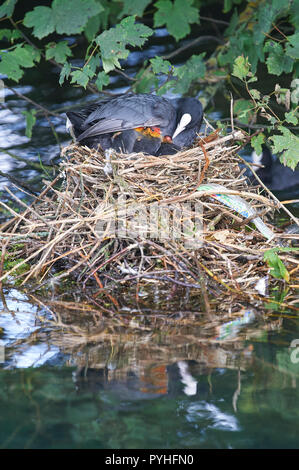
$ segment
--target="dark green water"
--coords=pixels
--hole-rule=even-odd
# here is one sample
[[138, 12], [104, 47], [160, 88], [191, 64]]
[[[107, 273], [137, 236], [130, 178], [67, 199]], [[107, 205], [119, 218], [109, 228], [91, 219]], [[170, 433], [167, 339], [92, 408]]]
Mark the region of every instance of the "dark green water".
[[210, 448], [298, 448], [298, 364], [292, 366], [287, 345], [281, 346], [254, 343], [254, 351], [245, 370], [227, 367], [206, 370], [196, 361], [183, 362], [193, 382], [192, 394], [188, 394], [180, 372], [181, 363], [174, 363], [165, 368], [166, 388], [148, 386], [147, 392], [142, 381], [133, 371], [121, 380], [113, 379], [113, 372], [106, 370], [87, 370], [85, 377], [77, 376], [75, 368], [64, 366], [45, 366], [34, 368], [1, 371], [0, 441], [3, 448], [99, 448], [103, 449], [154, 448], [168, 449], [177, 448], [185, 449]]
[[[227, 321], [211, 320], [197, 311], [184, 311], [178, 300], [173, 301], [173, 313], [163, 310], [163, 300], [157, 296], [156, 305], [150, 297], [149, 302], [157, 312], [133, 310], [112, 318], [92, 320], [90, 315], [75, 311], [69, 319], [65, 308], [42, 307], [43, 298], [33, 300], [14, 289], [4, 293], [6, 305], [0, 316], [0, 324], [4, 330], [2, 337], [2, 363], [0, 367], [0, 448], [90, 448], [113, 449], [156, 448], [169, 449], [242, 448], [298, 448], [299, 351], [292, 342], [299, 337], [299, 321], [292, 313], [281, 315], [261, 315], [255, 310], [242, 310]], [[56, 312], [62, 322], [53, 322], [52, 312]]]
[[[266, 316], [240, 305], [240, 314], [224, 319], [222, 323], [206, 318], [199, 305], [188, 304], [188, 299], [176, 297], [166, 305], [171, 312], [164, 315], [160, 297], [166, 298], [166, 294], [156, 292], [150, 299], [148, 309], [141, 312], [139, 308], [124, 310], [119, 318], [104, 319], [74, 311], [71, 317], [65, 306], [55, 307], [43, 298], [37, 300], [15, 289], [2, 292], [0, 319], [0, 448], [100, 448], [104, 449], [159, 448], [163, 449], [230, 448], [298, 448], [299, 365], [295, 349], [290, 347], [292, 341], [299, 337], [299, 320], [292, 312]], [[5, 106], [0, 109], [0, 147], [28, 160], [49, 164], [60, 151], [46, 120], [40, 115], [31, 142], [24, 136], [25, 124], [21, 111], [29, 105], [7, 90]], [[45, 68], [43, 76], [27, 75], [24, 86], [13, 86], [20, 92], [53, 110], [92, 98], [79, 89], [58, 87]], [[15, 160], [4, 152], [0, 152], [0, 169], [28, 182], [35, 191], [40, 190], [42, 171], [33, 169], [25, 162]], [[229, 106], [220, 95], [210, 116], [216, 119], [227, 117]], [[70, 139], [65, 133], [63, 119], [51, 118], [61, 144], [65, 145]], [[127, 67], [128, 73], [145, 58], [143, 54], [133, 53]], [[145, 52], [150, 57], [166, 50], [158, 43]], [[119, 78], [115, 77], [113, 86], [118, 93], [127, 85]], [[2, 192], [1, 199], [9, 201], [8, 195]], [[1, 177], [0, 189], [8, 182]], [[21, 198], [26, 196], [10, 186]], [[282, 196], [298, 197], [298, 192]], [[57, 313], [62, 322], [53, 319]], [[135, 292], [127, 294], [134, 299]]]

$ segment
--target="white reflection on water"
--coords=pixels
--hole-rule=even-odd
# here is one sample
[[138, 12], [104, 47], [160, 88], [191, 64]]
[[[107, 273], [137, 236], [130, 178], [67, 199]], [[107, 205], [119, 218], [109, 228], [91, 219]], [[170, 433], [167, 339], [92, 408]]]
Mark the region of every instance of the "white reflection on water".
[[201, 402], [191, 404], [188, 408], [186, 417], [189, 422], [196, 422], [203, 419], [207, 420], [209, 423], [206, 428], [211, 428], [219, 430], [235, 431], [239, 431], [240, 429], [238, 422], [235, 416], [231, 414], [223, 412], [216, 405], [203, 401], [199, 401]]
[[55, 346], [49, 346], [46, 344], [39, 344], [35, 345], [32, 345], [22, 352], [15, 355], [13, 361], [13, 366], [17, 368], [37, 367], [41, 366], [48, 361], [56, 356], [59, 352], [59, 348]]
[[33, 344], [29, 344], [22, 340], [29, 339], [32, 334], [40, 328], [37, 322], [37, 313], [41, 314], [40, 308], [28, 302], [26, 296], [16, 290], [12, 289], [9, 296], [5, 297], [6, 307], [0, 301], [0, 327], [3, 329], [2, 344], [6, 349], [11, 347], [15, 348], [13, 356], [8, 358], [5, 352], [6, 367], [13, 367], [22, 368], [31, 367], [39, 367], [51, 359], [59, 353], [59, 348], [45, 343]]

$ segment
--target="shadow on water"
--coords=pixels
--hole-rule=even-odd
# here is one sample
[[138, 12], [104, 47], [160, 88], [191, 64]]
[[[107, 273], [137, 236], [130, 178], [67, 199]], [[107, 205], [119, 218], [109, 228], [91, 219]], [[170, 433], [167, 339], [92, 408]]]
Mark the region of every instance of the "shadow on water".
[[[254, 448], [297, 447], [299, 355], [292, 340], [299, 338], [299, 322], [292, 311], [262, 313], [251, 306], [240, 303], [233, 312], [228, 303], [217, 316], [217, 296], [211, 313], [207, 313], [203, 298], [179, 291], [174, 295], [162, 286], [153, 286], [139, 292], [137, 303], [135, 287], [120, 294], [121, 310], [115, 314], [108, 302], [100, 309], [92, 302], [82, 302], [80, 292], [69, 298], [56, 292], [34, 294], [16, 289], [3, 289], [0, 316], [0, 448], [12, 448]], [[6, 90], [5, 104], [0, 110], [0, 169], [28, 183], [37, 192], [42, 186], [42, 179], [59, 153], [59, 148], [46, 118], [39, 115], [32, 139], [25, 138], [25, 120], [20, 112], [28, 108], [28, 103]], [[53, 111], [95, 99], [78, 88], [57, 88], [56, 82], [27, 75], [27, 83], [22, 86], [13, 86], [16, 90]], [[130, 54], [126, 70], [129, 75], [145, 57], [165, 52], [159, 39], [144, 52]], [[61, 146], [68, 143], [64, 119], [51, 117]], [[214, 119], [226, 117], [228, 105], [221, 100], [212, 113]], [[123, 92], [127, 85], [118, 74], [111, 81], [115, 92]], [[11, 189], [20, 197], [31, 198], [11, 185]], [[8, 183], [1, 177], [0, 190]], [[33, 168], [27, 161], [39, 164], [39, 168]]]

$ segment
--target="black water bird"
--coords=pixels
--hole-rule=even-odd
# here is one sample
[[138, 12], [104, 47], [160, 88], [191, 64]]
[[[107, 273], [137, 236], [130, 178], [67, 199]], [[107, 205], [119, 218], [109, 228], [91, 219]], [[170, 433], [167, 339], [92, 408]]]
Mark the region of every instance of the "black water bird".
[[[258, 156], [255, 151], [252, 154], [252, 163], [262, 165], [264, 166], [255, 170], [257, 175], [268, 188], [275, 191], [288, 190], [293, 187], [299, 184], [299, 169], [295, 170], [295, 171], [290, 168], [283, 165], [278, 159], [274, 159], [270, 150], [266, 145], [262, 145], [262, 153]], [[255, 177], [250, 177], [251, 181], [253, 181]]]
[[203, 118], [203, 111], [200, 102], [194, 98], [183, 98], [172, 100], [149, 94], [128, 94], [97, 103], [77, 112], [67, 112], [68, 128], [73, 134], [78, 142], [93, 148], [100, 146], [103, 150], [111, 148], [124, 153], [141, 152], [153, 155], [164, 155], [168, 153], [175, 153], [182, 148], [191, 146], [195, 139]]

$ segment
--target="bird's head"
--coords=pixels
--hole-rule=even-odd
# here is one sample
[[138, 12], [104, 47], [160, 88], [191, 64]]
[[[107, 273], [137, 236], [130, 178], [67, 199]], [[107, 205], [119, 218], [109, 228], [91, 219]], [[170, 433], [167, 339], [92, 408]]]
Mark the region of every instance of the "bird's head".
[[180, 98], [177, 102], [177, 112], [176, 127], [172, 136], [172, 139], [174, 139], [185, 130], [192, 129], [198, 127], [198, 131], [201, 124], [203, 116], [203, 111], [201, 103], [195, 98], [185, 97], [187, 98]]

